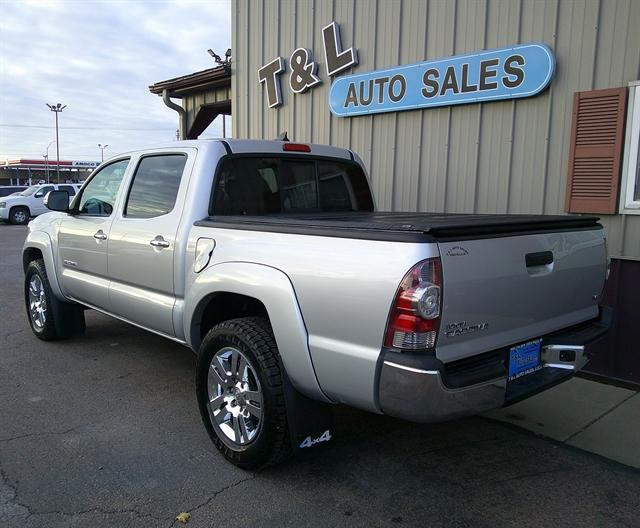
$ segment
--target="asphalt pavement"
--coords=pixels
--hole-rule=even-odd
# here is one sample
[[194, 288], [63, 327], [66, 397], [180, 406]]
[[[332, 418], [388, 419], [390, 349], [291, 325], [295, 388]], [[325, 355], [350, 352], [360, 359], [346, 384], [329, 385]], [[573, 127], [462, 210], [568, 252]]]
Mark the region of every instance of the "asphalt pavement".
[[640, 507], [640, 471], [496, 421], [478, 417], [433, 425], [417, 425], [338, 406], [335, 412], [335, 435], [331, 445], [311, 457], [257, 473], [240, 470], [218, 455], [201, 424], [194, 392], [195, 355], [184, 347], [89, 310], [86, 336], [65, 342], [43, 343], [34, 337], [29, 328], [23, 302], [20, 252], [27, 228], [0, 224], [0, 495], [0, 527], [165, 527], [180, 525], [174, 518], [183, 511], [192, 514], [187, 527], [256, 526], [327, 526], [534, 527], [549, 526], [638, 527]]

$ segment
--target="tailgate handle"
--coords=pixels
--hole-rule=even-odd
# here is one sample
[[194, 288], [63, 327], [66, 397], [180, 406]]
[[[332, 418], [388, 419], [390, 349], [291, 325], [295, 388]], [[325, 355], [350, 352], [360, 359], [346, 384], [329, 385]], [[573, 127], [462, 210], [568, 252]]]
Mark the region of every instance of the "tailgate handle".
[[545, 251], [539, 252], [526, 254], [525, 258], [527, 267], [532, 267], [548, 265], [553, 263], [553, 255], [552, 251]]

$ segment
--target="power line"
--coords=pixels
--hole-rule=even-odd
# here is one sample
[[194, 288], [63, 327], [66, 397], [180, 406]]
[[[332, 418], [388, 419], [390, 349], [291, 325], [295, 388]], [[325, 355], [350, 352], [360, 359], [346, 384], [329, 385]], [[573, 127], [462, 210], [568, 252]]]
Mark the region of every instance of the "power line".
[[[100, 127], [84, 127], [64, 126], [60, 126], [59, 129], [76, 130], [97, 130], [102, 131], [106, 130], [115, 131], [159, 131], [157, 132], [173, 131], [173, 128], [163, 129], [165, 128], [122, 128]], [[52, 129], [56, 127], [50, 126], [33, 125], [15, 124], [10, 124], [0, 123], [0, 127], [13, 128], [24, 128], [47, 129]]]

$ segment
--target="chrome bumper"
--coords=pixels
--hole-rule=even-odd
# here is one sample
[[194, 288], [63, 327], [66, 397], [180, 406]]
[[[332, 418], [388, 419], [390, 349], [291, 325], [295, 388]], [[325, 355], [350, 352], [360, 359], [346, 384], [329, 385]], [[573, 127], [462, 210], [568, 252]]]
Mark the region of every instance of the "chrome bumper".
[[475, 414], [504, 405], [507, 377], [459, 389], [449, 389], [444, 384], [439, 370], [426, 370], [410, 367], [385, 360], [382, 366], [379, 385], [379, 400], [382, 411], [388, 415], [417, 422], [434, 422]]
[[[384, 414], [417, 422], [434, 422], [476, 414], [516, 402], [566, 380], [585, 366], [596, 342], [607, 333], [610, 323], [610, 316], [604, 323], [602, 318], [561, 333], [556, 333], [543, 338], [541, 354], [542, 369], [512, 381], [507, 378], [507, 361], [503, 359], [503, 373], [485, 381], [458, 386], [448, 372], [446, 366], [434, 357], [384, 350], [379, 374], [378, 395], [379, 406]], [[495, 352], [506, 359], [507, 348]]]

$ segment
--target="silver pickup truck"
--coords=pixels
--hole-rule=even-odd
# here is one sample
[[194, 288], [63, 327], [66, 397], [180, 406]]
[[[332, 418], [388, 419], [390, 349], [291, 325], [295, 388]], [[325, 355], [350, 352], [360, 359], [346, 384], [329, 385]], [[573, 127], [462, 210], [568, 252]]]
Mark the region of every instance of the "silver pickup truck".
[[233, 463], [248, 468], [273, 464], [293, 453], [322, 445], [332, 437], [330, 404], [342, 403], [373, 412], [420, 422], [451, 419], [507, 405], [563, 381], [585, 365], [595, 342], [607, 332], [609, 315], [598, 306], [607, 271], [605, 233], [595, 217], [568, 216], [429, 214], [376, 212], [362, 160], [350, 150], [282, 141], [203, 140], [172, 143], [169, 147], [132, 152], [108, 160], [96, 170], [70, 204], [66, 191], [52, 191], [45, 200], [51, 212], [31, 221], [23, 253], [25, 303], [32, 330], [42, 340], [67, 338], [84, 332], [84, 309], [92, 308], [190, 347], [197, 355], [196, 391], [202, 418], [215, 446]]

